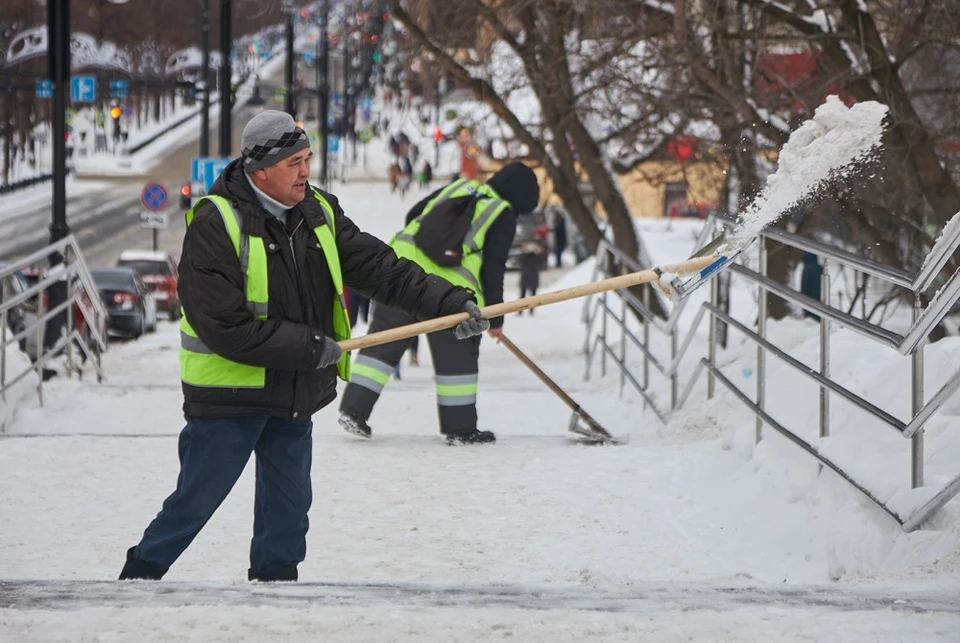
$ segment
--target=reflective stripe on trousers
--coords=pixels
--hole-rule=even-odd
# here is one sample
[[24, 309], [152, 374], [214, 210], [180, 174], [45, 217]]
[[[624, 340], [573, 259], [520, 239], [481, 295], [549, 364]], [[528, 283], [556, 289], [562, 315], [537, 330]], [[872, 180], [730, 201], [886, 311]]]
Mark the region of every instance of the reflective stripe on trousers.
[[464, 406], [471, 405], [476, 403], [478, 387], [478, 373], [462, 375], [436, 375], [436, 384], [437, 402], [438, 406]]
[[381, 392], [388, 381], [390, 376], [394, 371], [394, 367], [367, 355], [359, 354], [353, 362], [350, 383], [359, 385], [378, 394]]

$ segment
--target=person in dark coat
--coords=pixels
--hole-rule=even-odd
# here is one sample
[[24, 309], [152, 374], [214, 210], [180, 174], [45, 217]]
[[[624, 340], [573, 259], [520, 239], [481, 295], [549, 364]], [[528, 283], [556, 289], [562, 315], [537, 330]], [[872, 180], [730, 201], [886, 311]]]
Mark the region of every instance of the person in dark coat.
[[351, 334], [342, 298], [344, 285], [382, 304], [425, 319], [467, 311], [471, 318], [455, 328], [457, 338], [479, 335], [490, 326], [480, 315], [473, 292], [427, 275], [416, 263], [398, 258], [392, 248], [360, 230], [342, 211], [335, 196], [309, 185], [311, 151], [305, 132], [285, 113], [268, 109], [253, 118], [242, 133], [242, 156], [227, 165], [206, 197], [188, 212], [179, 271], [178, 292], [182, 305], [180, 362], [186, 424], [179, 437], [180, 470], [176, 487], [137, 545], [130, 548], [119, 579], [160, 579], [199, 533], [233, 487], [252, 454], [256, 453], [256, 488], [248, 580], [296, 581], [298, 564], [304, 560], [311, 498], [312, 415], [335, 400], [337, 377], [348, 378], [351, 365], [337, 343]]
[[565, 218], [561, 212], [556, 212], [554, 216], [554, 224], [553, 228], [554, 238], [554, 245], [553, 250], [556, 262], [556, 267], [562, 266], [562, 256], [567, 244], [567, 234]]
[[[806, 295], [818, 301], [821, 301], [821, 285], [823, 270], [816, 255], [805, 251], [802, 258], [803, 264], [801, 275], [801, 292]], [[819, 321], [820, 317], [810, 310], [804, 309], [803, 316]]]
[[[522, 252], [520, 263], [520, 298], [537, 295], [541, 269], [545, 260], [545, 254], [547, 250], [545, 241], [539, 234], [532, 239], [525, 241], [521, 244]], [[529, 309], [529, 314], [534, 315], [534, 309]], [[521, 310], [518, 315], [522, 314]]]

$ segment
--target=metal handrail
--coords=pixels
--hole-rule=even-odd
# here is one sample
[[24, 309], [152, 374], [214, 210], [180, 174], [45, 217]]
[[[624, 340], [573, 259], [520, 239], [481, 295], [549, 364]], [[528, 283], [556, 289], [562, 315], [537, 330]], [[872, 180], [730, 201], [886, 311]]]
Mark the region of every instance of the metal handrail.
[[782, 350], [729, 315], [712, 305], [704, 303], [703, 307], [717, 318], [738, 330], [750, 339], [787, 363], [796, 371], [837, 394], [855, 406], [875, 417], [903, 435], [905, 423], [841, 385], [827, 378]]
[[[106, 349], [105, 333], [107, 314], [98, 289], [84, 260], [76, 239], [72, 234], [63, 239], [7, 265], [0, 267], [0, 280], [3, 284], [3, 299], [0, 303], [0, 317], [3, 321], [3, 331], [0, 337], [0, 395], [5, 397], [8, 390], [35, 371], [37, 378], [37, 396], [43, 405], [43, 370], [52, 359], [64, 351], [66, 358], [66, 373], [69, 378], [74, 372], [82, 374], [80, 367], [74, 363], [74, 348], [78, 348], [96, 372], [98, 381], [102, 381], [104, 372], [100, 357]], [[7, 278], [23, 268], [39, 264], [58, 254], [63, 261], [39, 277], [36, 283], [27, 287], [19, 294], [7, 292]], [[36, 336], [36, 355], [31, 354], [32, 364], [17, 373], [7, 373], [6, 347]], [[8, 333], [6, 322], [8, 311], [36, 299], [35, 317], [30, 309], [31, 317], [20, 332]], [[67, 293], [65, 301], [48, 310], [44, 303], [44, 294], [53, 284], [66, 282]], [[66, 318], [64, 332], [53, 345], [48, 347], [44, 336], [48, 323], [63, 313]], [[91, 331], [85, 337], [74, 325], [76, 309]]]
[[[921, 269], [914, 275], [835, 247], [780, 230], [764, 230], [760, 236], [760, 273], [740, 264], [730, 264], [730, 273], [747, 279], [758, 287], [761, 305], [769, 292], [821, 316], [821, 359], [819, 372], [794, 358], [767, 339], [762, 318], [756, 332], [718, 308], [716, 281], [711, 284], [711, 301], [701, 305], [678, 352], [679, 318], [687, 299], [672, 308], [666, 320], [655, 316], [643, 300], [627, 290], [615, 292], [624, 306], [633, 310], [644, 329], [643, 340], [629, 329], [625, 312], [618, 316], [603, 297], [596, 302], [591, 315], [589, 298], [584, 304], [584, 321], [588, 328], [584, 348], [587, 358], [586, 378], [597, 347], [602, 347], [604, 374], [607, 356], [620, 371], [621, 387], [628, 380], [663, 423], [668, 422], [673, 413], [685, 405], [703, 371], [708, 373], [707, 397], [712, 397], [715, 380], [731, 390], [757, 417], [757, 441], [764, 423], [776, 429], [851, 484], [907, 531], [915, 529], [960, 491], [960, 474], [938, 492], [936, 496], [904, 520], [878, 500], [871, 492], [806, 442], [781, 425], [765, 411], [765, 352], [770, 352], [794, 370], [814, 381], [820, 389], [820, 437], [829, 435], [829, 393], [836, 394], [911, 440], [912, 486], [923, 485], [923, 426], [960, 388], [960, 369], [925, 404], [923, 398], [923, 345], [928, 335], [960, 298], [960, 268], [952, 274], [924, 310], [920, 305], [920, 295], [939, 277], [960, 245], [960, 226], [951, 222], [935, 243]], [[842, 265], [915, 293], [914, 323], [905, 336], [830, 306], [829, 299], [818, 301], [766, 277], [766, 244], [769, 240], [820, 255], [827, 265]], [[912, 417], [906, 423], [832, 380], [829, 375], [829, 325], [836, 324], [912, 358]], [[758, 346], [757, 402], [752, 401], [723, 375], [716, 363], [714, 348], [709, 350], [710, 356], [698, 361], [681, 395], [677, 396], [677, 372], [706, 313], [710, 315], [711, 334], [709, 347], [715, 346], [715, 331], [719, 321], [740, 331]], [[599, 245], [593, 279], [613, 261], [621, 271], [643, 269], [642, 265], [605, 240]], [[659, 409], [648, 387], [646, 373], [650, 362], [661, 375], [673, 379], [670, 410]], [[667, 363], [652, 352], [647, 329], [653, 327], [670, 337], [671, 359]], [[624, 350], [628, 344], [640, 350], [644, 363], [644, 385], [631, 375]], [[607, 320], [612, 318], [620, 330], [620, 355], [607, 343]], [[601, 335], [589, 342], [596, 321], [602, 315]], [[824, 269], [823, 292], [829, 293], [829, 272]], [[710, 221], [704, 228], [701, 237], [711, 229]], [[699, 239], [698, 248], [707, 240]]]
[[749, 409], [767, 424], [790, 441], [856, 488], [876, 506], [900, 525], [904, 525], [902, 519], [869, 491], [845, 472], [835, 463], [828, 458], [819, 453], [817, 449], [787, 429], [753, 402], [714, 365], [705, 359], [701, 359], [702, 365]]
[[766, 237], [792, 247], [825, 257], [850, 266], [861, 272], [912, 290], [913, 280], [906, 271], [877, 262], [840, 248], [832, 246], [782, 230], [773, 228], [765, 230], [762, 234]]
[[900, 353], [906, 355], [913, 354], [935, 327], [940, 323], [960, 297], [960, 269], [950, 277], [947, 283], [935, 296], [915, 322], [902, 341], [898, 349]]
[[879, 343], [883, 343], [896, 350], [900, 345], [904, 337], [894, 332], [883, 329], [876, 325], [838, 310], [794, 290], [739, 264], [731, 264], [728, 269], [733, 273], [740, 275], [762, 287], [763, 289], [803, 308], [808, 309], [844, 327]]
[[[670, 312], [666, 320], [662, 320], [651, 312], [649, 308], [634, 298], [635, 302], [638, 306], [637, 312], [650, 319], [664, 334], [668, 334], [674, 330], [689, 300], [685, 299], [675, 305], [667, 305], [673, 303], [658, 290], [653, 290], [664, 309], [670, 308]], [[640, 262], [625, 253], [605, 237], [599, 243], [597, 252], [598, 258], [594, 273], [594, 278], [600, 267], [601, 262], [599, 258], [601, 251], [612, 255], [633, 272], [637, 272], [653, 267], [653, 265], [645, 266]], [[709, 241], [712, 224], [720, 222], [730, 224], [728, 220], [710, 217], [702, 228], [695, 243], [695, 249], [699, 250]], [[623, 291], [621, 295], [629, 295], [629, 291]], [[647, 311], [645, 315], [639, 308]]]

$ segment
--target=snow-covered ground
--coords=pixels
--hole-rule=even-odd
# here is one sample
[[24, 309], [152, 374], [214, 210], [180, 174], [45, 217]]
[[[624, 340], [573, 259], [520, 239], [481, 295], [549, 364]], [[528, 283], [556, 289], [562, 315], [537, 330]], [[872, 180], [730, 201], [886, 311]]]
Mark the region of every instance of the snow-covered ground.
[[[428, 349], [422, 345], [420, 367], [402, 366], [402, 380], [390, 383], [372, 418], [374, 441], [353, 440], [336, 425], [336, 404], [315, 415], [314, 500], [307, 555], [296, 586], [251, 585], [244, 581], [252, 522], [253, 469], [248, 467], [233, 493], [162, 582], [115, 583], [127, 547], [134, 545], [176, 480], [176, 437], [182, 425], [177, 358], [178, 330], [167, 321], [156, 335], [112, 347], [105, 358], [109, 381], [52, 380], [41, 409], [33, 399], [20, 403], [0, 447], [0, 640], [32, 640], [362, 641], [805, 640], [828, 641], [952, 641], [960, 623], [960, 503], [952, 501], [932, 523], [907, 536], [846, 486], [773, 439], [752, 448], [753, 423], [724, 394], [709, 404], [696, 392], [686, 415], [663, 428], [629, 389], [620, 397], [615, 373], [583, 382], [581, 301], [570, 301], [506, 320], [507, 335], [626, 445], [605, 447], [580, 445], [565, 431], [570, 411], [506, 350], [486, 338], [481, 349], [480, 426], [498, 432], [498, 444], [479, 448], [448, 448], [438, 436]], [[349, 217], [382, 239], [396, 233], [412, 195], [402, 201], [380, 182], [333, 185]], [[657, 260], [671, 260], [693, 248], [690, 223], [645, 222]], [[959, 344], [946, 340], [926, 349], [926, 368], [932, 383], [956, 367]], [[857, 360], [875, 385], [903, 377], [903, 363], [861, 350]], [[777, 406], [815, 434], [816, 398], [785, 395]], [[929, 467], [951, 452], [947, 428], [957, 429], [955, 402], [935, 428], [940, 443], [928, 438]], [[801, 346], [817, 334], [817, 326], [790, 321], [771, 325], [771, 332]], [[556, 289], [589, 281], [592, 266], [584, 264], [553, 285]], [[862, 459], [886, 457], [886, 450], [862, 446]], [[901, 485], [907, 469], [891, 469], [886, 476]], [[737, 347], [730, 348], [729, 364], [739, 369]]]

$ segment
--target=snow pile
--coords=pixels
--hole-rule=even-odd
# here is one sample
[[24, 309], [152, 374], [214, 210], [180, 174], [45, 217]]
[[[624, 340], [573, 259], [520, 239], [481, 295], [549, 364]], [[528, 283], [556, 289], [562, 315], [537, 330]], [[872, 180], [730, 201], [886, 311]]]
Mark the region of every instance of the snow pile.
[[[31, 403], [30, 401], [37, 398], [37, 386], [38, 380], [35, 370], [12, 386], [5, 393], [0, 400], [0, 434], [5, 433], [16, 417], [18, 409]], [[30, 366], [29, 358], [20, 349], [16, 342], [5, 347], [4, 385], [22, 373]], [[13, 334], [6, 328], [5, 337], [10, 338]], [[0, 325], [6, 322], [0, 321]]]
[[[919, 530], [908, 534], [846, 482], [828, 470], [820, 471], [816, 461], [767, 425], [762, 429], [763, 440], [755, 446], [755, 415], [722, 385], [717, 385], [715, 398], [706, 400], [707, 376], [702, 373], [684, 407], [663, 427], [650, 410], [637, 411], [639, 425], [654, 427], [660, 444], [703, 445], [738, 456], [740, 463], [727, 482], [716, 482], [735, 498], [757, 493], [763, 489], [806, 514], [798, 524], [807, 554], [823, 562], [830, 578], [857, 579], [921, 578], [960, 571], [960, 499], [954, 499]], [[956, 430], [960, 416], [960, 395], [949, 402], [925, 424], [925, 486], [910, 490], [910, 442], [889, 426], [830, 394], [830, 437], [819, 438], [819, 386], [768, 352], [765, 408], [772, 416], [843, 469], [901, 517], [910, 516], [960, 472], [960, 434]], [[831, 334], [831, 377], [846, 388], [903, 421], [910, 418], [910, 358], [880, 348], [860, 335], [833, 326]], [[768, 321], [767, 339], [813, 370], [819, 370], [819, 325], [809, 320]], [[757, 383], [757, 346], [730, 328], [727, 349], [718, 351], [717, 362], [725, 376], [751, 399], [755, 399]], [[666, 263], [693, 246], [698, 228], [677, 228], [678, 222], [646, 221], [637, 225], [651, 241], [655, 263]], [[960, 339], [948, 338], [924, 348], [926, 400], [956, 373]], [[680, 321], [681, 343], [689, 332], [697, 333], [693, 345], [681, 363], [677, 386], [683, 391], [705, 350], [708, 325], [705, 318], [695, 332], [688, 328], [706, 294], [702, 290], [694, 293]], [[731, 284], [731, 314], [748, 327], [754, 327], [757, 311], [756, 288], [734, 277]], [[669, 408], [670, 384], [651, 367], [650, 393], [660, 408]], [[671, 361], [670, 343], [655, 331], [650, 337], [653, 355], [662, 365]], [[593, 385], [611, 390], [618, 372], [608, 368], [608, 378], [598, 378], [599, 354], [592, 360]], [[626, 359], [638, 380], [644, 366], [641, 351], [630, 348]], [[910, 324], [910, 310], [903, 309], [888, 324]], [[611, 326], [606, 342], [616, 349], [621, 337]], [[627, 386], [628, 405], [643, 403]], [[634, 334], [642, 336], [638, 325], [631, 323]]]
[[849, 108], [836, 96], [829, 96], [824, 104], [817, 109], [813, 118], [807, 121], [793, 133], [780, 152], [777, 171], [769, 177], [764, 190], [738, 220], [738, 228], [730, 239], [731, 251], [744, 247], [758, 235], [763, 228], [772, 223], [789, 209], [812, 195], [820, 185], [842, 169], [865, 157], [880, 144], [884, 128], [883, 121], [888, 111], [887, 106], [871, 101], [858, 103]]

